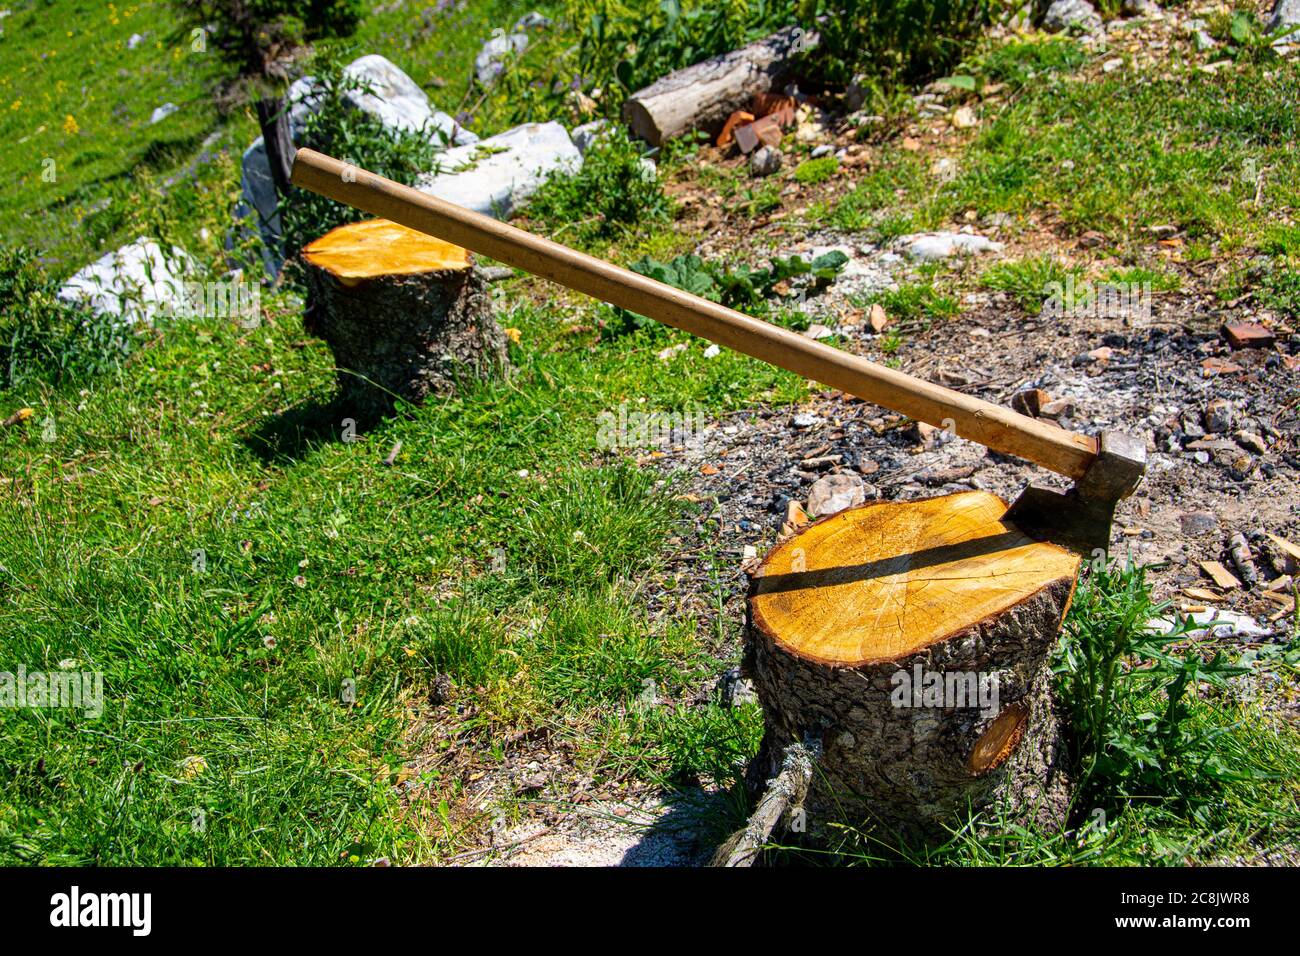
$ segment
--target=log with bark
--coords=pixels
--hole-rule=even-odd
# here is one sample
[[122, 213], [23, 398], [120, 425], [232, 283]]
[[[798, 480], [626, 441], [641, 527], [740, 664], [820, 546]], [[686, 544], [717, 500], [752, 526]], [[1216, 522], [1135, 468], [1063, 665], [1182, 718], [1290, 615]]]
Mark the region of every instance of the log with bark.
[[867, 826], [901, 839], [934, 839], [968, 819], [971, 810], [993, 809], [1004, 819], [1033, 819], [1052, 828], [1062, 824], [1070, 801], [1058, 722], [1053, 706], [1048, 659], [1072, 596], [1080, 558], [1059, 546], [1032, 540], [1002, 518], [1006, 504], [987, 492], [970, 492], [917, 501], [874, 503], [842, 511], [807, 527], [775, 548], [755, 572], [748, 603], [746, 635], [747, 666], [764, 709], [766, 734], [749, 779], [759, 781], [789, 776], [788, 750], [813, 743], [821, 752], [804, 803], [810, 833], [831, 820]]
[[341, 387], [340, 403], [360, 421], [372, 421], [390, 411], [396, 398], [418, 404], [431, 395], [449, 394], [463, 381], [497, 375], [507, 364], [506, 339], [492, 315], [490, 295], [467, 250], [385, 220], [368, 220], [338, 227], [304, 248], [308, 290], [305, 328], [326, 340], [334, 354]]
[[783, 83], [791, 74], [798, 54], [816, 45], [817, 36], [798, 27], [790, 27], [737, 50], [717, 56], [669, 74], [631, 96], [623, 105], [623, 116], [633, 133], [655, 146], [698, 128], [715, 136], [732, 113], [747, 106], [756, 94], [769, 92]]

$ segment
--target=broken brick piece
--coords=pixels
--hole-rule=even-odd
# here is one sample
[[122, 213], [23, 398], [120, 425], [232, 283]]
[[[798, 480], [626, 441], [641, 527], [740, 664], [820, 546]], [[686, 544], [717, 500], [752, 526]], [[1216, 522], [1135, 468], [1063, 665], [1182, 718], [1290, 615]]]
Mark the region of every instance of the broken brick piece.
[[736, 110], [727, 119], [717, 137], [716, 142], [717, 147], [724, 147], [731, 143], [734, 138], [734, 133], [737, 127], [755, 122], [755, 114], [741, 110]]
[[792, 121], [797, 103], [793, 96], [779, 94], [767, 92], [756, 94], [752, 100], [750, 108], [755, 117], [762, 117], [773, 114], [789, 112]]
[[781, 141], [782, 136], [781, 127], [778, 117], [774, 114], [762, 118], [748, 125], [737, 127], [734, 133], [737, 144], [743, 153], [748, 154], [761, 145], [776, 147]]
[[1221, 330], [1222, 335], [1233, 349], [1258, 348], [1267, 348], [1272, 346], [1276, 340], [1272, 332], [1264, 326], [1253, 323], [1224, 324]]

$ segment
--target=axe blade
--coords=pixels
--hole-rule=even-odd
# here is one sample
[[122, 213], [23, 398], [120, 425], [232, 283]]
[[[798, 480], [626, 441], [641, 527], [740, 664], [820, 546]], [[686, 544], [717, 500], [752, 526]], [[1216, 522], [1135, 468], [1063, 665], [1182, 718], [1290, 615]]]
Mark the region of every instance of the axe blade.
[[1061, 491], [1039, 485], [1029, 484], [1008, 508], [1003, 519], [1032, 538], [1060, 545], [1087, 557], [1095, 556], [1098, 551], [1108, 554], [1116, 501], [1103, 499], [1088, 499], [1079, 494], [1076, 488]]
[[1108, 555], [1113, 520], [1117, 503], [1132, 494], [1142, 479], [1147, 464], [1145, 443], [1135, 437], [1116, 432], [1104, 432], [1098, 437], [1098, 457], [1075, 485], [1065, 492], [1030, 484], [1008, 509], [1003, 517], [1032, 538], [1056, 543], [1087, 556]]

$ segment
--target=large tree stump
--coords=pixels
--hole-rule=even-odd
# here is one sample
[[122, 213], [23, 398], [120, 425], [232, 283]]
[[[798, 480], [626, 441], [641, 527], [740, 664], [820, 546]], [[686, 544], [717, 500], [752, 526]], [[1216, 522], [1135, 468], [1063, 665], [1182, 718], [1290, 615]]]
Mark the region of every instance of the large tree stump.
[[1001, 518], [1007, 505], [993, 494], [970, 492], [917, 501], [867, 504], [822, 519], [776, 547], [761, 564], [752, 583], [746, 628], [748, 664], [765, 712], [765, 738], [750, 779], [761, 781], [780, 774], [787, 749], [796, 743], [821, 749], [805, 805], [809, 827], [828, 820], [873, 825], [910, 840], [936, 838], [977, 810], [995, 805], [1011, 817], [1060, 826], [1069, 801], [1057, 718], [1053, 710], [1048, 659], [1072, 596], [1080, 559], [1059, 546], [1033, 541]]
[[431, 395], [449, 394], [465, 379], [489, 377], [507, 366], [506, 339], [492, 316], [490, 296], [467, 250], [385, 220], [369, 220], [337, 227], [303, 249], [309, 288], [305, 327], [328, 342], [339, 370], [342, 405], [360, 420], [372, 420], [390, 411], [397, 397], [417, 404]]
[[671, 73], [635, 93], [623, 105], [623, 116], [633, 133], [655, 146], [695, 129], [703, 129], [715, 135], [730, 115], [750, 102], [755, 94], [772, 90], [790, 74], [797, 55], [818, 43], [817, 36], [798, 27], [789, 27], [737, 50], [720, 55]]

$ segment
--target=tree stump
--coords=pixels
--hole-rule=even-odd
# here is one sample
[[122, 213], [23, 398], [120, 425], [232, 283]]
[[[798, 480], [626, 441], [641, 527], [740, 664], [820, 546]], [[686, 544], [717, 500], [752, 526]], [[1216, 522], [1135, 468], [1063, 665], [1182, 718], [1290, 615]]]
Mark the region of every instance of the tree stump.
[[993, 494], [970, 492], [916, 501], [875, 503], [845, 510], [811, 525], [775, 548], [760, 565], [750, 589], [746, 627], [747, 663], [765, 713], [765, 737], [750, 780], [778, 777], [789, 747], [810, 745], [821, 752], [804, 805], [810, 828], [829, 819], [877, 827], [909, 840], [937, 838], [969, 818], [969, 811], [995, 806], [1011, 817], [1059, 827], [1070, 799], [1057, 718], [1053, 708], [1048, 659], [1072, 596], [1080, 559], [1062, 547], [1032, 540], [1002, 518], [1007, 505]]
[[303, 248], [309, 290], [304, 326], [327, 341], [335, 357], [341, 388], [341, 404], [359, 420], [374, 420], [391, 410], [396, 397], [418, 404], [431, 395], [449, 394], [465, 379], [491, 377], [507, 365], [506, 339], [493, 317], [485, 281], [474, 271], [470, 251], [385, 220], [369, 220], [340, 226]]

